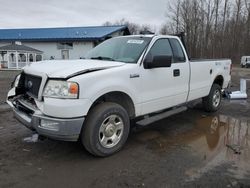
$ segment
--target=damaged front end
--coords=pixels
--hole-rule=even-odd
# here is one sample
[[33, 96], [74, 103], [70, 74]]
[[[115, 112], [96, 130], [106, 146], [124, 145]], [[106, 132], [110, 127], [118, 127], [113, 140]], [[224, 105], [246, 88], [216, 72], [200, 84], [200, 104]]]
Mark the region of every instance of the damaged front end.
[[36, 100], [38, 100], [39, 96], [40, 87], [43, 79], [42, 76], [36, 76], [28, 74], [25, 74], [23, 71], [20, 75], [16, 76], [15, 80], [13, 81], [11, 90], [8, 93], [7, 98], [7, 102], [13, 109], [15, 117], [23, 124], [27, 127], [32, 130], [35, 130], [32, 126], [32, 116], [35, 114], [42, 114], [37, 106], [35, 99]]
[[17, 76], [12, 85], [12, 89], [8, 93], [7, 102], [13, 109], [14, 115], [16, 119], [28, 128], [36, 132], [41, 135], [55, 139], [59, 140], [72, 141], [77, 141], [84, 121], [84, 117], [76, 118], [59, 118], [48, 116], [43, 113], [44, 103], [42, 93], [48, 78], [46, 75], [33, 75], [22, 72], [19, 76]]

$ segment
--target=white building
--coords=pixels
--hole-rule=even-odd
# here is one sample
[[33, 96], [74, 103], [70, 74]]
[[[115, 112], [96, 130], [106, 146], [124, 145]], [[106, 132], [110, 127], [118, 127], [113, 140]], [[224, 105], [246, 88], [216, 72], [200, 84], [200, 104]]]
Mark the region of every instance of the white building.
[[79, 59], [85, 55], [89, 50], [101, 42], [109, 38], [116, 36], [124, 35], [128, 35], [130, 30], [125, 26], [99, 26], [95, 27], [77, 27], [55, 28], [43, 28], [21, 29], [0, 29], [0, 67], [5, 68], [20, 68], [30, 63], [42, 60], [57, 59]]

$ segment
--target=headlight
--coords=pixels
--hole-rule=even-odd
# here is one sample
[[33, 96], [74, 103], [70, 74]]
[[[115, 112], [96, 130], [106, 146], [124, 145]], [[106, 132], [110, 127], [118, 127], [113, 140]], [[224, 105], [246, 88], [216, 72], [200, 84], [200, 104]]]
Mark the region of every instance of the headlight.
[[65, 98], [74, 99], [78, 98], [79, 88], [78, 84], [74, 82], [63, 81], [53, 80], [49, 80], [44, 90], [43, 95], [44, 97], [61, 98]]
[[20, 73], [19, 75], [17, 75], [11, 85], [12, 89], [14, 87], [17, 87], [18, 86], [21, 75]]

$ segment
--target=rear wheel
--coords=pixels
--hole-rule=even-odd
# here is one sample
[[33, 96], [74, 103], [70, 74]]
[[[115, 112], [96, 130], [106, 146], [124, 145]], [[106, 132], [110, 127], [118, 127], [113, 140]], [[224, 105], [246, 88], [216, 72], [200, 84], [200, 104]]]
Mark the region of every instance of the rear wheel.
[[213, 84], [211, 88], [210, 92], [208, 96], [203, 98], [203, 106], [205, 110], [205, 111], [210, 112], [214, 112], [218, 110], [220, 108], [221, 104], [222, 97], [221, 88], [218, 84]]
[[83, 128], [82, 133], [81, 139], [83, 144], [88, 151], [94, 155], [104, 157], [111, 155], [119, 151], [124, 145], [128, 137], [130, 127], [130, 123], [128, 114], [126, 110], [121, 106], [115, 103], [110, 103], [106, 102], [108, 103], [103, 103], [96, 106], [90, 111]]

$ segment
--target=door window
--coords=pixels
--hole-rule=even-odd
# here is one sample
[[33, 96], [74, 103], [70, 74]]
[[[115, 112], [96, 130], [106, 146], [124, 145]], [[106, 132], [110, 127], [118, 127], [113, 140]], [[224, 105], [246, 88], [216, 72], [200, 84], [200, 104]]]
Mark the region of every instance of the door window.
[[150, 61], [152, 61], [154, 56], [171, 56], [172, 58], [173, 54], [172, 51], [171, 46], [168, 39], [160, 39], [156, 41], [152, 47], [147, 55], [146, 59]]
[[170, 43], [173, 50], [174, 60], [175, 63], [180, 62], [186, 62], [186, 58], [185, 56], [182, 48], [179, 41], [176, 39], [170, 39]]

